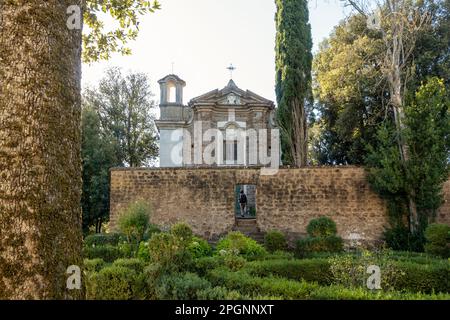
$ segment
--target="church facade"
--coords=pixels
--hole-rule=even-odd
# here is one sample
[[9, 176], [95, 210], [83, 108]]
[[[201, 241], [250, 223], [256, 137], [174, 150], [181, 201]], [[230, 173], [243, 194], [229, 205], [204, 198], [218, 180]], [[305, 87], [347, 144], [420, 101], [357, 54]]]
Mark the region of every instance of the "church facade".
[[161, 91], [160, 100], [160, 119], [156, 121], [160, 136], [160, 167], [165, 168], [190, 167], [251, 166], [267, 166], [274, 163], [279, 163], [279, 134], [275, 124], [275, 103], [250, 91], [240, 89], [232, 79], [223, 89], [215, 89], [191, 100], [186, 106], [183, 102], [183, 89], [186, 85], [185, 81], [172, 73], [159, 81]]

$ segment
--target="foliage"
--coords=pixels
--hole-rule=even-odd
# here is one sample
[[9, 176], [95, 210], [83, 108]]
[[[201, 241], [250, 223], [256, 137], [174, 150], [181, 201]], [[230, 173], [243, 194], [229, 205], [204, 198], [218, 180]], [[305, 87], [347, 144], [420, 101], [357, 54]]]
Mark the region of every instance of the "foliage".
[[94, 258], [96, 259], [84, 259], [83, 262], [83, 266], [85, 271], [89, 273], [90, 272], [97, 272], [101, 270], [104, 266], [105, 265], [105, 261], [103, 259], [99, 258]]
[[144, 281], [142, 274], [138, 274], [134, 270], [120, 266], [110, 266], [100, 270], [98, 273], [90, 273], [86, 278], [86, 296], [88, 300], [123, 300], [140, 299], [145, 298]]
[[321, 218], [312, 219], [309, 223], [307, 227], [307, 232], [310, 237], [325, 237], [332, 236], [337, 234], [337, 230], [335, 222], [331, 219], [327, 217], [319, 217]]
[[304, 280], [308, 282], [316, 282], [322, 285], [328, 285], [332, 283], [332, 279], [330, 271], [330, 263], [325, 259], [313, 259], [291, 260], [279, 259], [281, 260], [277, 260], [255, 261], [247, 263], [244, 268], [245, 271], [252, 275], [261, 277], [276, 276], [299, 281]]
[[297, 257], [304, 257], [308, 256], [312, 253], [323, 252], [333, 253], [338, 252], [343, 252], [343, 241], [341, 237], [336, 236], [332, 236], [322, 237], [308, 237], [301, 239], [296, 240], [296, 245], [295, 252]]
[[[377, 127], [392, 115], [388, 108], [389, 93], [383, 74], [384, 55], [386, 51], [386, 46], [379, 32], [367, 28], [367, 18], [357, 13], [342, 21], [328, 38], [319, 46], [319, 52], [315, 55], [313, 67], [314, 77], [314, 90], [317, 101], [316, 108], [319, 117], [312, 136], [311, 154], [317, 164], [364, 164], [367, 153], [366, 144], [377, 147]], [[450, 61], [449, 56], [450, 40], [450, 0], [425, 0], [416, 2], [429, 12], [430, 22], [414, 33], [416, 43], [412, 54], [414, 61], [408, 65], [411, 76], [407, 78], [406, 86], [409, 92], [414, 92], [429, 76], [436, 76], [445, 80], [447, 87], [450, 83]]]
[[148, 244], [148, 248], [151, 261], [160, 265], [165, 270], [169, 272], [185, 270], [191, 267], [192, 263], [192, 254], [187, 249], [187, 243], [181, 240], [172, 233], [158, 233], [153, 235]]
[[83, 247], [83, 249], [82, 253], [84, 258], [90, 259], [94, 259], [98, 258], [102, 259], [106, 262], [112, 262], [117, 259], [124, 257], [126, 257], [123, 253], [117, 246], [105, 245], [104, 246], [88, 247]]
[[208, 281], [200, 277], [196, 274], [190, 273], [175, 273], [173, 274], [168, 274], [162, 276], [156, 289], [156, 295], [157, 299], [162, 300], [194, 300], [198, 298], [198, 292], [203, 290], [210, 289], [211, 285]]
[[264, 239], [265, 248], [270, 252], [272, 253], [276, 251], [278, 251], [285, 250], [287, 247], [287, 243], [285, 235], [281, 232], [276, 230], [273, 230], [266, 233]]
[[142, 260], [135, 258], [126, 259], [122, 258], [123, 259], [118, 259], [113, 262], [113, 266], [122, 267], [127, 268], [133, 270], [137, 273], [142, 273], [144, 269], [145, 265], [145, 264]]
[[417, 252], [423, 251], [423, 244], [424, 240], [423, 238], [423, 234], [419, 233], [411, 233], [409, 229], [402, 224], [394, 224], [394, 226], [385, 230], [383, 234], [385, 240], [388, 247], [394, 250], [406, 250], [410, 251]]
[[160, 233], [161, 231], [161, 230], [157, 225], [150, 223], [147, 228], [147, 229], [144, 234], [143, 239], [144, 241], [148, 241], [152, 236], [152, 235], [156, 233]]
[[[124, 55], [131, 55], [131, 51], [126, 45], [129, 41], [137, 39], [139, 28], [139, 18], [143, 15], [154, 12], [160, 9], [160, 5], [158, 1], [140, 1], [135, 0], [129, 1], [99, 0], [87, 0], [83, 18], [84, 25], [89, 29], [83, 35], [83, 58], [84, 62], [92, 62], [100, 60], [108, 60], [112, 53], [118, 52]], [[101, 18], [109, 17], [118, 22], [118, 27], [111, 30], [106, 30], [104, 21]]]
[[311, 153], [313, 162], [320, 165], [363, 164], [366, 153], [366, 144], [375, 144], [376, 124], [381, 123], [385, 114], [384, 109], [385, 101], [384, 82], [380, 80], [382, 73], [380, 62], [384, 47], [383, 41], [378, 33], [372, 31], [367, 28], [367, 18], [361, 15], [354, 15], [343, 21], [336, 27], [330, 37], [320, 44], [319, 51], [315, 56], [313, 64], [314, 82], [314, 92], [317, 102], [315, 108], [319, 118], [310, 130], [311, 142]]
[[194, 265], [194, 269], [196, 273], [202, 276], [206, 275], [210, 270], [223, 266], [223, 257], [221, 256], [213, 256], [211, 257], [204, 257], [196, 259], [195, 258]]
[[309, 15], [308, 4], [306, 0], [275, 0], [277, 9], [276, 18], [276, 91], [278, 107], [277, 112], [277, 121], [281, 131], [283, 163], [301, 166], [306, 165], [307, 155], [307, 128], [306, 109], [312, 101], [311, 85], [312, 45], [311, 27], [309, 23]]
[[443, 224], [432, 224], [427, 227], [425, 234], [427, 243], [425, 245], [425, 252], [433, 255], [440, 256], [444, 258], [450, 258], [450, 226]]
[[342, 285], [348, 288], [355, 288], [357, 287], [366, 288], [366, 281], [369, 276], [366, 272], [368, 267], [372, 265], [377, 265], [382, 270], [381, 283], [381, 288], [384, 290], [392, 290], [397, 280], [405, 275], [394, 263], [392, 259], [389, 258], [389, 254], [385, 252], [377, 253], [372, 253], [368, 251], [364, 251], [357, 256], [347, 254], [341, 255], [337, 255], [329, 259], [330, 265], [330, 269], [333, 279], [334, 284]]
[[125, 234], [129, 243], [140, 243], [142, 240], [149, 224], [150, 214], [150, 209], [147, 203], [140, 201], [132, 203], [122, 212], [119, 215], [117, 223], [120, 231]]
[[[396, 239], [404, 237], [401, 232], [405, 216], [408, 215], [406, 199], [410, 196], [416, 204], [419, 217], [419, 230], [411, 236], [420, 240], [415, 249], [421, 249], [424, 241], [423, 232], [428, 222], [433, 219], [442, 202], [442, 185], [448, 178], [449, 171], [448, 158], [450, 147], [450, 121], [448, 108], [450, 104], [443, 82], [435, 78], [431, 78], [420, 87], [405, 110], [405, 137], [409, 151], [409, 157], [404, 166], [401, 162], [400, 152], [396, 146], [397, 135], [392, 125], [387, 124], [380, 127], [377, 137], [379, 141], [378, 148], [369, 147], [370, 152], [367, 159], [369, 176], [369, 181], [376, 191], [390, 202], [389, 211], [391, 218], [391, 223], [394, 228], [388, 235]], [[401, 244], [400, 240], [394, 243]], [[401, 249], [411, 249], [405, 247]]]
[[243, 271], [231, 272], [224, 268], [219, 268], [213, 270], [208, 273], [208, 278], [213, 285], [220, 285], [225, 287], [229, 290], [236, 290], [243, 294], [252, 294], [257, 291], [260, 295], [274, 296], [278, 296], [284, 299], [297, 299], [344, 300], [439, 300], [447, 300], [450, 296], [449, 294], [433, 294], [429, 295], [417, 293], [391, 292], [372, 292], [366, 289], [360, 288], [356, 288], [350, 289], [339, 285], [321, 286], [315, 283], [302, 282], [273, 277], [264, 277], [264, 278], [252, 276]]
[[152, 99], [153, 95], [150, 86], [150, 81], [147, 75], [142, 73], [133, 73], [123, 74], [120, 68], [111, 68], [106, 71], [106, 75], [100, 80], [98, 87], [85, 89], [83, 96], [83, 102], [85, 106], [93, 109], [97, 114], [100, 120], [100, 126], [102, 134], [112, 140], [115, 156], [120, 166], [138, 167], [150, 164], [158, 156], [157, 134], [152, 111], [155, 107], [155, 103]]
[[171, 233], [181, 242], [187, 244], [191, 242], [193, 235], [192, 228], [191, 230], [190, 226], [185, 223], [178, 223], [173, 225], [171, 229]]
[[99, 246], [104, 245], [109, 245], [116, 246], [119, 242], [121, 238], [121, 234], [117, 233], [102, 233], [98, 234], [95, 234], [89, 235], [84, 238], [84, 246], [89, 247]]
[[221, 250], [223, 253], [230, 254], [242, 255], [245, 257], [251, 258], [255, 258], [263, 256], [267, 254], [266, 250], [259, 244], [254, 240], [246, 236], [240, 232], [233, 231], [229, 233], [217, 243], [216, 250], [217, 252], [221, 253]]
[[212, 254], [212, 249], [211, 247], [207, 241], [201, 238], [195, 236], [191, 239], [190, 243], [187, 248], [194, 258], [196, 259], [204, 257], [211, 256]]
[[426, 264], [415, 263], [412, 261], [397, 261], [392, 263], [399, 271], [400, 269], [403, 276], [394, 278], [392, 286], [397, 290], [405, 290], [411, 292], [415, 292], [430, 293], [435, 292], [450, 293], [450, 270], [448, 261], [442, 260], [442, 261]]
[[150, 262], [151, 260], [150, 252], [149, 251], [148, 242], [142, 241], [139, 245], [136, 256], [137, 258], [145, 262]]
[[114, 145], [112, 139], [102, 133], [100, 123], [100, 118], [93, 108], [85, 105], [82, 110], [81, 124], [82, 136], [81, 154], [82, 160], [82, 176], [83, 180], [82, 191], [82, 201], [81, 203], [83, 215], [83, 230], [86, 234], [91, 226], [95, 226], [95, 231], [100, 233], [102, 223], [109, 220], [109, 169], [120, 164], [114, 152]]

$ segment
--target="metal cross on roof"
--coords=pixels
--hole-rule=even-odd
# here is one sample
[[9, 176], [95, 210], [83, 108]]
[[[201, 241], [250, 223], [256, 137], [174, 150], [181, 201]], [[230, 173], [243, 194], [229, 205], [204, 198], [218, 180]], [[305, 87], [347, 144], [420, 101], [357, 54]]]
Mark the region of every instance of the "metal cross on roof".
[[233, 66], [233, 64], [229, 64], [231, 65], [227, 68], [230, 72], [230, 76], [231, 80], [233, 76], [233, 71], [236, 70], [236, 67]]

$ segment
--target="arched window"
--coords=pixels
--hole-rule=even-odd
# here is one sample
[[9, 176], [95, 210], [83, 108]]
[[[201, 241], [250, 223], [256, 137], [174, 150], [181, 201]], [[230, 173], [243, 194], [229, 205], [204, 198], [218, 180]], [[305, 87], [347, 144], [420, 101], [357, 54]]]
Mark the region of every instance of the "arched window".
[[169, 83], [168, 86], [168, 97], [167, 101], [170, 103], [176, 103], [176, 87], [173, 83]]

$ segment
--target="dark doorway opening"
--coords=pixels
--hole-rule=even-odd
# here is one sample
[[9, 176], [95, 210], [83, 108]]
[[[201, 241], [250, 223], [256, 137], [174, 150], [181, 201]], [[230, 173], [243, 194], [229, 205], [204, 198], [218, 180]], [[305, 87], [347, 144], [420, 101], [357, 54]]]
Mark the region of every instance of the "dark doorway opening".
[[[237, 218], [250, 219], [256, 219], [256, 185], [247, 185], [241, 184], [243, 185], [236, 185], [235, 190], [235, 214]], [[246, 203], [242, 203], [245, 198]]]

